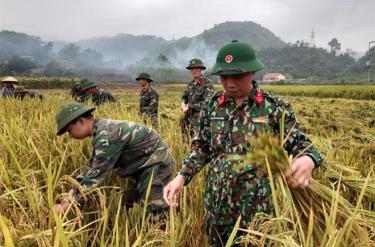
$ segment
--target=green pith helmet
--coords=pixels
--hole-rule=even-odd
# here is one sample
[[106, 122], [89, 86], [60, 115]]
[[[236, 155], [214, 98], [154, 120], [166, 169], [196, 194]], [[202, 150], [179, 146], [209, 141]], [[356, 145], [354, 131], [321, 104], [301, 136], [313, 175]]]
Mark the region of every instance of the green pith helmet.
[[200, 68], [204, 70], [206, 69], [205, 65], [203, 64], [202, 60], [198, 59], [199, 58], [195, 58], [189, 61], [189, 65], [185, 68], [189, 70], [193, 68]]
[[15, 88], [14, 94], [24, 93], [28, 92], [27, 91], [24, 86], [19, 86]]
[[75, 102], [62, 106], [62, 107], [56, 116], [57, 130], [57, 135], [60, 135], [66, 132], [66, 127], [72, 122], [79, 117], [86, 113], [89, 113], [95, 110], [95, 107], [90, 107], [80, 103]]
[[2, 80], [2, 83], [13, 82], [11, 83], [17, 84], [18, 84], [18, 83], [17, 79], [13, 78], [15, 77], [9, 76], [7, 77]]
[[82, 89], [85, 90], [90, 89], [88, 88], [92, 88], [98, 86], [98, 84], [94, 82], [90, 81], [85, 81], [82, 85]]
[[261, 71], [264, 67], [263, 63], [256, 58], [255, 52], [253, 48], [249, 44], [235, 40], [230, 43], [222, 47], [219, 51], [214, 65], [211, 73], [214, 75], [230, 75], [239, 75], [251, 72]]
[[153, 82], [153, 80], [149, 74], [144, 72], [142, 73], [140, 73], [136, 79], [138, 81], [142, 79], [147, 80], [150, 82]]

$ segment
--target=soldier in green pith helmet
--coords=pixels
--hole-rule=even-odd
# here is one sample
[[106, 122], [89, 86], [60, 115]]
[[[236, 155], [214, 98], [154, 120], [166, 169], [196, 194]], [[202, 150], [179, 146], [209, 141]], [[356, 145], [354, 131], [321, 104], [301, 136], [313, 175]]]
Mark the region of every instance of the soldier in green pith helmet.
[[90, 94], [83, 89], [83, 83], [89, 81], [88, 78], [82, 78], [81, 80], [74, 83], [71, 87], [70, 94], [75, 101], [78, 102], [83, 103], [87, 102], [90, 97]]
[[[130, 206], [136, 202], [142, 202], [145, 198], [148, 185], [153, 173], [153, 177], [151, 187], [150, 198], [148, 198], [148, 210], [153, 213], [159, 214], [160, 213], [165, 214], [168, 207], [162, 196], [163, 186], [167, 184], [170, 180], [175, 162], [166, 143], [154, 130], [143, 125], [128, 121], [122, 121], [107, 119], [95, 118], [92, 114], [96, 107], [90, 107], [80, 103], [71, 103], [63, 106], [56, 116], [57, 130], [57, 135], [61, 135], [68, 131], [72, 138], [81, 140], [91, 136], [93, 149], [91, 158], [81, 174], [76, 177], [84, 189], [88, 190], [97, 187], [103, 186], [108, 176], [110, 176], [112, 171], [121, 178], [132, 178], [136, 183], [125, 191], [125, 205]], [[68, 200], [64, 200], [59, 204], [55, 205], [55, 209], [59, 212], [66, 211], [69, 206]], [[77, 193], [72, 189], [69, 194], [72, 196]]]
[[42, 101], [44, 99], [43, 95], [35, 91], [25, 89], [25, 87], [21, 86], [17, 86], [14, 92], [14, 97], [22, 100], [26, 97], [31, 98], [37, 98]]
[[211, 96], [214, 92], [213, 83], [210, 79], [202, 76], [202, 73], [206, 68], [202, 61], [199, 59], [195, 58], [191, 60], [186, 68], [191, 72], [193, 79], [188, 85], [182, 96], [181, 109], [184, 114], [183, 118], [181, 121], [181, 125], [183, 133], [187, 133], [192, 137], [194, 126], [197, 126], [199, 113], [205, 100]]
[[103, 89], [97, 89], [98, 84], [94, 82], [90, 81], [85, 81], [87, 82], [84, 82], [82, 87], [84, 91], [91, 95], [92, 101], [94, 104], [98, 106], [109, 102], [116, 102], [116, 99], [110, 93]]
[[140, 73], [138, 77], [136, 79], [140, 85], [141, 86], [140, 97], [140, 114], [142, 118], [144, 121], [151, 120], [151, 123], [155, 129], [158, 125], [158, 114], [159, 96], [158, 92], [150, 85], [153, 80], [149, 74], [145, 73]]
[[[265, 67], [256, 57], [254, 49], [247, 43], [233, 41], [219, 50], [212, 73], [219, 76], [224, 92], [217, 93], [204, 103], [200, 114], [197, 128], [194, 135], [190, 152], [183, 161], [183, 165], [177, 176], [164, 189], [164, 198], [172, 206], [176, 206], [176, 198], [180, 192], [205, 165], [209, 163], [209, 171], [207, 176], [205, 193], [206, 227], [210, 244], [216, 246], [224, 246], [230, 235], [239, 216], [241, 216], [240, 228], [247, 228], [256, 213], [262, 213], [273, 214], [273, 208], [269, 180], [267, 174], [255, 164], [249, 164], [238, 166], [242, 161], [240, 157], [252, 149], [246, 137], [251, 136], [257, 137], [262, 131], [270, 131], [276, 136], [283, 132], [285, 140], [284, 147], [287, 152], [294, 157], [292, 164], [288, 171], [284, 174], [289, 185], [294, 188], [303, 188], [308, 186], [314, 168], [322, 164], [322, 157], [312, 145], [308, 137], [302, 132], [289, 103], [271, 95], [258, 87], [257, 82], [253, 80], [256, 72], [261, 70]], [[280, 124], [283, 115], [285, 119], [284, 125]], [[241, 169], [232, 169], [236, 167], [241, 167]], [[282, 125], [284, 130], [280, 131]], [[234, 155], [238, 159], [233, 159]]]

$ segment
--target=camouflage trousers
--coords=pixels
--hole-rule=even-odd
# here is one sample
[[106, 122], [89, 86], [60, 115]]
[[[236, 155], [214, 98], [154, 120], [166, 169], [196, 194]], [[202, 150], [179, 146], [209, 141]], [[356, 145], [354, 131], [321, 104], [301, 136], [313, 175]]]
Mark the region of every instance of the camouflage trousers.
[[125, 191], [125, 196], [124, 203], [127, 208], [132, 207], [134, 203], [142, 203], [145, 199], [147, 190], [150, 180], [152, 173], [153, 175], [150, 193], [147, 199], [148, 203], [148, 208], [149, 212], [156, 214], [167, 212], [169, 207], [163, 199], [163, 188], [171, 179], [171, 175], [173, 167], [173, 164], [158, 164], [132, 175], [129, 179], [128, 185]]
[[[264, 213], [273, 215], [273, 209], [272, 197], [268, 177], [252, 177], [247, 182], [229, 181], [228, 183], [232, 187], [232, 190], [228, 191], [228, 197], [224, 199], [219, 196], [216, 196], [217, 200], [222, 200], [220, 206], [216, 212], [212, 208], [213, 204], [215, 204], [215, 200], [209, 199], [210, 193], [206, 192], [205, 200], [206, 204], [206, 220], [205, 225], [209, 240], [210, 246], [225, 246], [231, 234], [238, 217], [241, 216], [240, 228], [247, 229], [249, 225], [252, 221], [256, 213]], [[246, 232], [238, 231], [236, 237], [236, 238], [247, 234]], [[206, 203], [212, 203], [209, 205]]]
[[198, 124], [198, 120], [199, 112], [193, 112], [195, 113], [188, 112], [190, 113], [186, 113], [180, 120], [180, 125], [181, 131], [184, 137], [186, 137], [188, 136], [192, 138], [194, 135], [194, 129]]

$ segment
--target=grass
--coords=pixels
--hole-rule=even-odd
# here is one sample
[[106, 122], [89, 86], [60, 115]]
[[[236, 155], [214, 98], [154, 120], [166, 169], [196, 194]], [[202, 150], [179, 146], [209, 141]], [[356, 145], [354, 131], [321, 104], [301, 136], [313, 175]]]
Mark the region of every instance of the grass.
[[[23, 102], [12, 99], [1, 100], [0, 113], [0, 245], [10, 246], [202, 246], [206, 241], [204, 226], [203, 191], [206, 171], [201, 172], [184, 191], [180, 199], [180, 213], [171, 212], [168, 221], [163, 224], [153, 222], [152, 217], [144, 213], [142, 205], [136, 205], [127, 211], [121, 206], [126, 182], [114, 177], [109, 178], [112, 182], [107, 187], [85, 194], [88, 207], [82, 209], [74, 202], [66, 215], [57, 215], [50, 207], [62, 198], [61, 193], [80, 186], [72, 179], [86, 163], [91, 153], [90, 140], [82, 142], [70, 139], [67, 135], [57, 138], [54, 117], [59, 107], [71, 100], [65, 91], [47, 91], [44, 102], [28, 100]], [[375, 102], [371, 100], [356, 100], [358, 94], [368, 95], [368, 89], [361, 86], [354, 88], [348, 86], [346, 96], [335, 95], [333, 90], [328, 98], [324, 96], [308, 97], [311, 90], [325, 94], [327, 88], [320, 86], [312, 89], [308, 87], [298, 95], [293, 95], [294, 86], [282, 87], [301, 124], [317, 147], [326, 157], [325, 165], [314, 172], [313, 190], [320, 190], [322, 195], [329, 195], [319, 204], [319, 209], [302, 210], [291, 190], [279, 178], [274, 185], [274, 194], [278, 212], [274, 218], [259, 214], [247, 229], [234, 228], [238, 231], [245, 231], [249, 233], [244, 239], [230, 239], [234, 242], [241, 241], [248, 243], [269, 242], [276, 246], [372, 246], [374, 238], [373, 212], [375, 208], [375, 177], [372, 171], [375, 161], [375, 121]], [[179, 165], [188, 151], [188, 144], [181, 139], [178, 123], [180, 113], [178, 108], [182, 87], [163, 86], [159, 89], [161, 96], [159, 132], [168, 144]], [[119, 104], [103, 106], [94, 112], [96, 117], [141, 121], [137, 115], [138, 92], [119, 89], [113, 92], [119, 99]], [[345, 220], [339, 212], [347, 206], [348, 210]], [[317, 211], [323, 221], [316, 221]], [[358, 241], [352, 239], [353, 233]]]

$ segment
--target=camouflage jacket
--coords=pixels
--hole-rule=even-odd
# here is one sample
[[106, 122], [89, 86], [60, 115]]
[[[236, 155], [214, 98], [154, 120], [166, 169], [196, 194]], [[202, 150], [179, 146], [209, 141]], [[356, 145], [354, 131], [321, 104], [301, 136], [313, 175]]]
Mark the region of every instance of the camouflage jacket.
[[103, 89], [99, 89], [96, 94], [92, 95], [92, 101], [95, 105], [99, 105], [104, 104], [110, 102], [116, 102], [116, 99], [110, 93]]
[[10, 88], [6, 86], [4, 86], [2, 90], [2, 97], [12, 97], [14, 95], [15, 87]]
[[202, 81], [199, 85], [193, 81], [190, 82], [187, 87], [182, 96], [182, 101], [186, 104], [188, 104], [188, 108], [187, 117], [190, 123], [193, 124], [197, 124], [197, 120], [199, 116], [199, 113], [203, 105], [204, 101], [210, 97], [214, 93], [213, 82], [207, 78], [202, 77]]
[[[316, 166], [322, 164], [322, 158], [305, 134], [300, 131], [300, 126], [288, 103], [271, 95], [257, 87], [256, 82], [253, 82], [253, 89], [240, 105], [236, 106], [233, 98], [226, 97], [224, 93], [216, 93], [203, 107], [199, 118], [199, 122], [192, 143], [191, 151], [184, 160], [182, 168], [179, 173], [185, 177], [185, 185], [189, 183], [194, 175], [200, 171], [209, 162], [209, 172], [206, 182], [205, 204], [208, 213], [215, 216], [213, 220], [214, 224], [234, 224], [238, 215], [238, 208], [235, 209], [235, 200], [240, 201], [239, 206], [254, 203], [248, 201], [254, 193], [249, 187], [253, 186], [253, 180], [258, 176], [256, 164], [249, 164], [241, 169], [232, 169], [242, 161], [231, 159], [229, 155], [238, 155], [245, 154], [251, 147], [246, 140], [246, 136], [256, 136], [261, 131], [269, 130], [278, 135], [279, 133], [279, 121], [285, 112], [285, 135], [289, 134], [284, 146], [287, 152], [294, 156], [303, 152], [312, 158]], [[238, 187], [243, 191], [238, 193]], [[264, 193], [261, 188], [260, 193]]]
[[[39, 98], [37, 99], [43, 100], [44, 98], [44, 96], [38, 92], [30, 90], [28, 90], [25, 96], [26, 97], [33, 98], [33, 99], [35, 98]], [[21, 96], [18, 96], [14, 95], [17, 97], [21, 97], [21, 99], [25, 98]]]
[[150, 116], [151, 117], [157, 117], [158, 111], [159, 99], [159, 95], [157, 91], [153, 88], [151, 87], [146, 91], [145, 91], [142, 89], [140, 93], [140, 113], [141, 115], [145, 114]]
[[84, 91], [82, 91], [82, 87], [80, 83], [76, 82], [78, 83], [74, 83], [71, 87], [70, 94], [75, 101], [82, 103], [84, 103], [88, 101], [90, 97], [90, 94], [88, 92]]
[[93, 152], [87, 166], [80, 175], [76, 178], [86, 189], [90, 189], [94, 187], [99, 186], [103, 183], [111, 171], [115, 171], [116, 174], [121, 177], [129, 177], [142, 170], [156, 165], [165, 164], [170, 166], [174, 164], [174, 161], [165, 142], [161, 138], [155, 131], [137, 123], [126, 121], [121, 121], [106, 119], [95, 119], [94, 132], [92, 138]]

